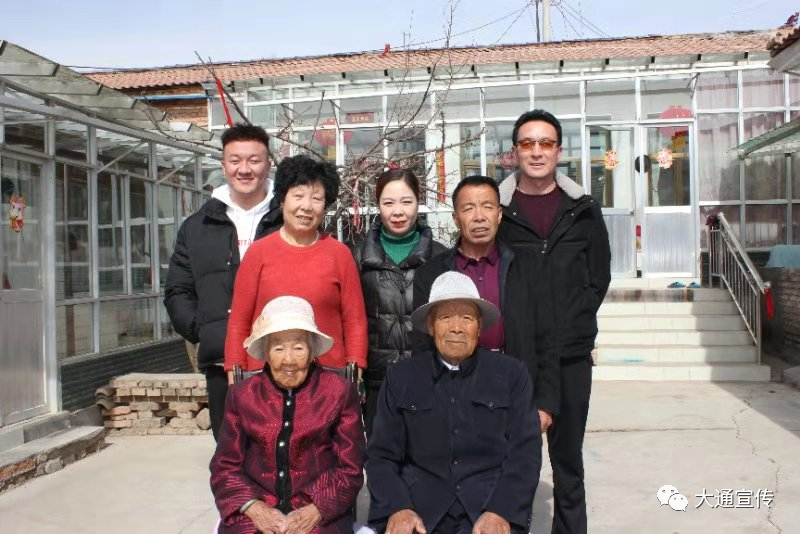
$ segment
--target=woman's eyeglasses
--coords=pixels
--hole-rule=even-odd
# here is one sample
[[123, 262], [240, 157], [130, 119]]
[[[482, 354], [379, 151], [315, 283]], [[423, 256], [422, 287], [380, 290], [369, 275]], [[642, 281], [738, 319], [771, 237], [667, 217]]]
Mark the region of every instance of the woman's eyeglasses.
[[532, 151], [537, 143], [542, 151], [553, 151], [558, 145], [558, 141], [550, 138], [532, 139], [526, 139], [518, 139], [517, 144], [518, 148], [523, 151]]

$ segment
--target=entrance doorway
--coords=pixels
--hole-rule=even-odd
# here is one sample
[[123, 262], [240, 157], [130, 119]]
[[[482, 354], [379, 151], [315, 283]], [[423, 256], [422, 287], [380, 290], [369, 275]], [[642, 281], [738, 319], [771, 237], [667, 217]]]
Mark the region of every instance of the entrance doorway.
[[0, 155], [0, 199], [2, 203], [2, 225], [0, 229], [0, 327], [0, 426], [11, 424], [49, 411], [45, 341], [45, 272], [44, 249], [46, 219], [43, 207], [43, 164], [35, 161]]
[[696, 275], [698, 239], [691, 193], [692, 181], [692, 144], [690, 123], [666, 123], [662, 125], [587, 125], [590, 156], [589, 193], [600, 203], [609, 234], [612, 256], [611, 275], [618, 278], [645, 277], [691, 277]]

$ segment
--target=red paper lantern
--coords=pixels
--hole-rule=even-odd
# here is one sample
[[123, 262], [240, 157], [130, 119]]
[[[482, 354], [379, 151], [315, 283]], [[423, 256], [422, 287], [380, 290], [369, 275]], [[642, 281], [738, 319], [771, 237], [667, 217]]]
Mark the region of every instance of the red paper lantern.
[[[336, 129], [326, 129], [324, 130], [316, 130], [314, 133], [315, 140], [320, 146], [331, 147], [336, 145]], [[336, 126], [336, 120], [332, 118], [321, 122], [319, 126]], [[344, 130], [344, 143], [347, 144], [353, 136], [352, 131]]]
[[[684, 119], [691, 118], [693, 115], [691, 110], [680, 106], [672, 106], [658, 115], [662, 119]], [[673, 139], [678, 136], [688, 132], [688, 126], [668, 126], [659, 128], [660, 132], [667, 137]]]

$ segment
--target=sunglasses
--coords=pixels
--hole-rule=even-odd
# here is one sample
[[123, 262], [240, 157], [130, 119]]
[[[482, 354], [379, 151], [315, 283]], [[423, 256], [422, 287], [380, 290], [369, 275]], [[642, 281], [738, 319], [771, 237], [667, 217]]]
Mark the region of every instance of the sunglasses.
[[558, 141], [550, 138], [532, 139], [526, 139], [518, 139], [517, 144], [518, 148], [523, 151], [532, 151], [537, 143], [542, 151], [553, 151], [558, 145]]

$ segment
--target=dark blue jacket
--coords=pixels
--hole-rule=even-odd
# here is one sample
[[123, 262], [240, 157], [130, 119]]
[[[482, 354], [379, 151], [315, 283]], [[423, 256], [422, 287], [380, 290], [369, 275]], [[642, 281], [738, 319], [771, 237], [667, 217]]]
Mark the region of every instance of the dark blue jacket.
[[531, 508], [539, 478], [542, 442], [538, 414], [533, 404], [533, 388], [523, 363], [503, 354], [478, 348], [474, 355], [463, 361], [459, 371], [451, 372], [444, 367], [435, 352], [423, 352], [390, 366], [380, 392], [377, 415], [367, 451], [366, 472], [371, 497], [369, 521], [380, 528], [393, 513], [406, 508], [412, 509], [423, 519], [427, 532], [431, 532], [458, 498], [473, 523], [486, 511], [496, 513], [518, 528], [526, 528], [530, 523]]

